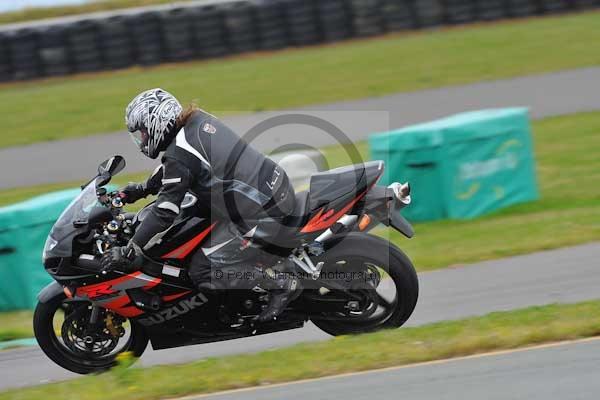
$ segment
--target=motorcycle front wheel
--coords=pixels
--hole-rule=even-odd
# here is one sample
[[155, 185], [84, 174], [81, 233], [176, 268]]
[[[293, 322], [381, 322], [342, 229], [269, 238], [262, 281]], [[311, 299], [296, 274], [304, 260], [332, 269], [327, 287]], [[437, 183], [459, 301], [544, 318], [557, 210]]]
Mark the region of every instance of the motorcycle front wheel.
[[[140, 357], [148, 345], [148, 338], [143, 328], [123, 317], [117, 315], [108, 310], [100, 308], [95, 311], [90, 303], [85, 301], [71, 301], [62, 294], [45, 303], [38, 303], [34, 313], [33, 327], [36, 339], [43, 352], [54, 362], [67, 370], [80, 374], [86, 374], [102, 372], [111, 368], [117, 364], [117, 356], [128, 351], [135, 357]], [[93, 312], [97, 314], [95, 326], [91, 326], [89, 322]]]

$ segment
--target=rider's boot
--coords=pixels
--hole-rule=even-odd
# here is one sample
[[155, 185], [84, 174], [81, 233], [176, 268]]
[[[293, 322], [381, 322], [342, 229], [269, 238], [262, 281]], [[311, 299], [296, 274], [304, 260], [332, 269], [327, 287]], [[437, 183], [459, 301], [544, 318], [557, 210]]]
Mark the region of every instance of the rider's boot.
[[[270, 278], [264, 288], [269, 291], [269, 302], [265, 309], [255, 318], [256, 322], [263, 323], [273, 321], [283, 312], [288, 305], [300, 295], [302, 290], [300, 281], [294, 274], [288, 273], [276, 273], [274, 277]], [[293, 264], [289, 258], [285, 263], [292, 263], [292, 265], [287, 268], [288, 271], [292, 270]]]

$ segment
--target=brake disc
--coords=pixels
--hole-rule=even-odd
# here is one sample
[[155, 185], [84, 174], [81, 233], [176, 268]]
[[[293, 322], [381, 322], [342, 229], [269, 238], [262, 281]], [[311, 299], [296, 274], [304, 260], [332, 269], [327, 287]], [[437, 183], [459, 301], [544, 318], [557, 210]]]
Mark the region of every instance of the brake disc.
[[89, 324], [89, 313], [86, 307], [83, 311], [77, 310], [66, 317], [61, 328], [61, 335], [64, 344], [71, 352], [91, 358], [98, 358], [107, 355], [115, 349], [118, 343], [120, 336], [113, 336], [107, 327], [99, 328], [93, 332], [89, 332], [88, 326]]

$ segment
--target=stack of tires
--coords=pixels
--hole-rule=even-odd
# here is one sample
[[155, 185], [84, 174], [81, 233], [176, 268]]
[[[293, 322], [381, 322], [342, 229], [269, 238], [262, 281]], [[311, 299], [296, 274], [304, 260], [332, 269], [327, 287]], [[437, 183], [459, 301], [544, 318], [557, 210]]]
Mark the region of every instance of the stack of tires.
[[180, 6], [159, 11], [144, 11], [137, 14], [128, 13], [103, 19], [83, 19], [75, 22], [0, 32], [0, 81], [14, 80], [127, 67], [134, 64], [152, 65], [167, 61], [179, 61], [197, 58], [209, 58], [256, 50], [275, 50], [291, 45], [299, 46], [341, 40], [355, 36], [361, 37], [402, 30], [436, 26], [443, 24], [461, 24], [479, 20], [495, 20], [507, 17], [522, 17], [539, 14], [562, 12], [571, 9], [587, 9], [600, 7], [600, 0], [236, 0], [211, 4]]
[[9, 32], [7, 35], [8, 42], [7, 44], [9, 56], [11, 60], [13, 71], [13, 75], [14, 79], [21, 80], [38, 77], [42, 74], [39, 67], [38, 50], [38, 37], [36, 33], [33, 29], [26, 28]]
[[0, 82], [8, 81], [13, 79], [12, 72], [12, 68], [7, 47], [7, 40], [5, 32], [0, 32]]
[[441, 0], [413, 0], [416, 20], [419, 27], [423, 28], [437, 26], [443, 23], [444, 17], [444, 8]]
[[342, 40], [352, 36], [352, 26], [350, 14], [350, 11], [345, 0], [330, 0], [326, 1], [316, 1], [316, 9], [323, 40], [327, 42]]
[[111, 69], [125, 68], [133, 64], [133, 55], [131, 39], [131, 34], [129, 30], [128, 20], [120, 15], [109, 18], [98, 21], [98, 28], [99, 36], [105, 67]]
[[254, 17], [254, 7], [251, 3], [240, 1], [241, 2], [226, 3], [221, 6], [224, 16], [224, 22], [227, 34], [227, 39], [230, 51], [234, 53], [238, 53], [250, 51], [257, 49], [257, 33], [255, 29], [256, 25]]
[[288, 27], [290, 43], [294, 45], [307, 45], [316, 43], [321, 41], [321, 35], [318, 23], [315, 6], [312, 0], [283, 0], [284, 12]]
[[285, 14], [283, 4], [281, 0], [260, 0], [254, 2], [256, 19], [256, 23], [259, 48], [265, 50], [272, 50], [282, 48], [289, 45], [289, 40], [285, 20]]
[[509, 17], [523, 17], [537, 14], [537, 0], [506, 0], [507, 9]]
[[81, 20], [67, 26], [67, 42], [70, 50], [72, 65], [75, 72], [84, 72], [97, 71], [104, 68], [100, 50], [97, 26], [97, 22], [93, 20]]
[[182, 61], [192, 59], [196, 53], [193, 34], [194, 34], [193, 24], [193, 18], [189, 8], [175, 8], [160, 13], [163, 36], [165, 54], [165, 58], [170, 61]]
[[580, 9], [584, 9], [595, 8], [600, 7], [600, 0], [574, 0], [575, 2], [575, 8]]
[[508, 15], [505, 4], [505, 0], [477, 0], [477, 11], [478, 19], [482, 20], [487, 21], [495, 20], [507, 17]]
[[545, 0], [540, 2], [540, 7], [541, 7], [540, 11], [543, 13], [556, 13], [563, 12], [570, 8], [569, 0]]
[[38, 28], [37, 31], [39, 39], [39, 45], [38, 50], [41, 69], [41, 74], [45, 76], [57, 76], [67, 74], [71, 72], [71, 68], [69, 56], [69, 50], [66, 43], [66, 28], [62, 25], [52, 25]]
[[163, 59], [163, 53], [161, 21], [159, 12], [150, 11], [132, 15], [127, 17], [128, 25], [130, 29], [133, 48], [134, 49], [133, 56], [135, 62], [145, 66], [159, 64]]
[[445, 6], [445, 18], [447, 23], [452, 24], [460, 24], [469, 23], [474, 21], [476, 17], [474, 4], [475, 4], [473, 0], [444, 0]]
[[381, 0], [381, 13], [386, 32], [387, 31], [397, 31], [417, 28], [417, 25], [412, 0]]
[[381, 0], [349, 0], [351, 7], [353, 28], [356, 36], [362, 37], [376, 35], [380, 34], [384, 32], [384, 25], [381, 11], [382, 7]]
[[200, 7], [194, 9], [193, 16], [193, 23], [194, 37], [196, 52], [199, 57], [206, 58], [222, 56], [229, 53], [226, 37], [226, 32], [224, 23], [223, 12], [220, 8], [214, 5], [209, 5]]

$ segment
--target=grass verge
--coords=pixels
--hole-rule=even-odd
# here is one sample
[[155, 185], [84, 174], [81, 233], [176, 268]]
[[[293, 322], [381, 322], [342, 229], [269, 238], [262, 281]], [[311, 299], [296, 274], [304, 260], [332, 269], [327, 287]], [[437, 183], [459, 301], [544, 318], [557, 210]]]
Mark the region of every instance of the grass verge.
[[0, 147], [5, 147], [113, 131], [123, 130], [123, 110], [132, 97], [143, 89], [160, 86], [175, 93], [183, 103], [194, 99], [205, 108], [219, 114], [246, 112], [369, 97], [399, 92], [567, 69], [600, 64], [600, 51], [594, 51], [600, 42], [600, 12], [557, 16], [392, 35], [378, 38], [254, 55], [245, 55], [217, 60], [166, 65], [145, 69], [140, 68], [49, 80], [7, 84], [0, 87], [0, 107], [3, 111], [3, 128], [12, 134], [0, 136]]
[[[85, 179], [80, 180], [82, 181], [61, 183], [47, 184], [29, 187], [6, 189], [0, 191], [0, 207], [23, 201], [36, 196], [42, 195], [49, 192], [67, 189], [76, 188], [85, 183]], [[111, 182], [111, 184], [122, 185], [132, 181], [142, 181], [148, 178], [149, 173], [138, 173], [134, 174], [129, 174], [117, 175]], [[89, 172], [89, 178], [93, 177], [95, 173], [93, 170]], [[102, 160], [98, 160], [98, 165]]]
[[25, 389], [0, 393], [0, 399], [23, 400], [46, 398], [80, 397], [88, 400], [135, 399], [151, 400], [290, 381], [414, 363], [563, 340], [595, 336], [600, 334], [600, 300], [569, 305], [553, 305], [529, 308], [515, 311], [494, 313], [485, 316], [456, 321], [436, 323], [419, 327], [384, 331], [372, 334], [340, 337], [324, 342], [303, 344], [256, 354], [212, 358], [188, 364], [128, 369], [122, 367], [103, 375]]
[[33, 336], [32, 323], [33, 313], [30, 311], [19, 311], [15, 312], [6, 312], [0, 313], [0, 342], [24, 338], [29, 338]]

